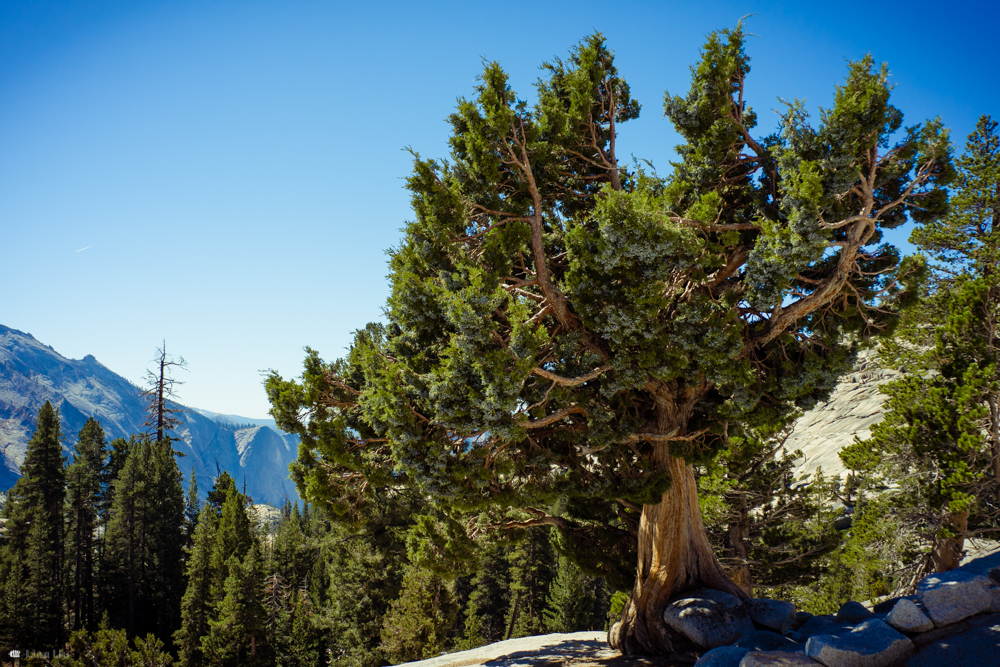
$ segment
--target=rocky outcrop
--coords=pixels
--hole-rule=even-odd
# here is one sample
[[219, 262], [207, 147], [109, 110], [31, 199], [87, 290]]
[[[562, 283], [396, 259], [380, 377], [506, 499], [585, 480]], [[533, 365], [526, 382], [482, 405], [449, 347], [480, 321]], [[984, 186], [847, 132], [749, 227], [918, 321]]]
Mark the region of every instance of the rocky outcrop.
[[[757, 627], [727, 645], [699, 642], [705, 650], [695, 667], [749, 667], [769, 665], [823, 665], [827, 667], [886, 667], [902, 664], [918, 645], [927, 644], [938, 633], [949, 632], [948, 626], [961, 627], [971, 617], [989, 619], [994, 610], [994, 602], [1000, 595], [1000, 571], [994, 567], [979, 574], [961, 570], [927, 576], [920, 584], [917, 596], [899, 599], [876, 609], [889, 609], [876, 614], [858, 602], [848, 602], [835, 614], [820, 616], [794, 613], [794, 609], [772, 600], [752, 600], [738, 603], [745, 607]], [[725, 608], [720, 607], [713, 612], [729, 618], [738, 618], [739, 612], [730, 602]], [[725, 593], [698, 591], [697, 599], [715, 599]], [[774, 629], [779, 616], [783, 618], [780, 632]], [[699, 618], [703, 625], [710, 626], [703, 612]], [[699, 608], [712, 608], [710, 604]]]
[[873, 352], [863, 350], [859, 355], [853, 371], [841, 378], [827, 401], [818, 404], [801, 416], [795, 423], [792, 433], [784, 445], [788, 452], [799, 450], [805, 455], [796, 470], [796, 475], [814, 474], [819, 467], [827, 477], [846, 475], [846, 470], [839, 456], [840, 449], [854, 442], [855, 437], [862, 439], [869, 437], [871, 427], [883, 419], [882, 406], [887, 397], [879, 392], [879, 385], [902, 376], [898, 369], [883, 368], [876, 363]]

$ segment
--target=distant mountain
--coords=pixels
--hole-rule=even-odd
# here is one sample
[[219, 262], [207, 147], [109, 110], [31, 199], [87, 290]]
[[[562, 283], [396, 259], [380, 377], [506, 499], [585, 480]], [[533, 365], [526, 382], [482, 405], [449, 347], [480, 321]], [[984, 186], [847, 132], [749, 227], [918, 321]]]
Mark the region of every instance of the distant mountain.
[[[81, 360], [67, 359], [29, 334], [0, 325], [0, 492], [15, 484], [40, 406], [47, 400], [60, 410], [63, 427], [65, 453], [72, 458], [78, 432], [91, 415], [100, 421], [109, 440], [141, 432], [145, 416], [145, 404], [138, 387], [105, 367], [89, 354]], [[297, 437], [278, 430], [273, 421], [226, 415], [180, 406], [185, 410], [179, 415], [182, 422], [176, 434], [183, 439], [174, 448], [186, 455], [177, 460], [186, 481], [193, 466], [202, 495], [211, 487], [220, 469], [228, 471], [256, 502], [280, 506], [286, 497], [297, 500], [295, 485], [288, 477], [288, 465], [297, 456]]]

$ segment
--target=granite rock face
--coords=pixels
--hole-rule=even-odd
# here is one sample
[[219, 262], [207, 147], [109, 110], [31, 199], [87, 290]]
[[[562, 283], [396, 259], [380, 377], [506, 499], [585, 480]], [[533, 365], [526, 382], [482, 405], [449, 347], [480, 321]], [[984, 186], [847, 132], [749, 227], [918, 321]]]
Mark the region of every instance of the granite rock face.
[[991, 586], [991, 580], [981, 575], [976, 575], [958, 570], [935, 574], [925, 578], [918, 586], [917, 594], [934, 624], [939, 627], [951, 624], [978, 613], [990, 610], [993, 604]]
[[793, 621], [796, 614], [796, 608], [793, 603], [770, 599], [754, 598], [745, 603], [753, 622], [759, 625], [779, 631], [785, 623]]
[[829, 634], [810, 637], [806, 645], [806, 655], [828, 667], [886, 667], [903, 658], [914, 650], [914, 645], [909, 639], [892, 628], [881, 619], [870, 619], [860, 624], [852, 630], [838, 635]]
[[795, 423], [793, 431], [785, 443], [785, 449], [790, 452], [801, 449], [805, 459], [799, 462], [794, 475], [813, 474], [820, 466], [825, 476], [846, 476], [847, 471], [839, 456], [840, 450], [854, 441], [855, 436], [861, 439], [869, 438], [871, 426], [881, 421], [884, 416], [882, 406], [887, 397], [879, 392], [879, 385], [902, 376], [900, 371], [878, 367], [871, 352], [864, 351], [859, 354], [853, 371], [840, 378], [828, 400], [818, 404], [801, 416]]
[[700, 646], [711, 648], [733, 644], [742, 636], [754, 628], [746, 607], [739, 598], [725, 592], [712, 589], [701, 589], [668, 604], [663, 615], [664, 621], [673, 629]]

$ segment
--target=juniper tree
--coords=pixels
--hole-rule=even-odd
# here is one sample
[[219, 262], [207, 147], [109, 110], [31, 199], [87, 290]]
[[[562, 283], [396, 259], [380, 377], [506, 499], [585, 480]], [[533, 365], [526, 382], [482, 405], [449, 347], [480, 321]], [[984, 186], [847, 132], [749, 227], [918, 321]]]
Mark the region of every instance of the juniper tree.
[[926, 541], [932, 543], [931, 566], [939, 572], [958, 567], [971, 520], [985, 530], [995, 529], [1000, 518], [1000, 244], [1000, 138], [995, 120], [983, 115], [967, 142], [965, 152], [957, 161], [958, 175], [949, 216], [916, 227], [910, 240], [929, 257], [930, 278], [927, 294], [920, 304], [908, 313], [898, 341], [888, 343], [881, 356], [905, 363], [909, 374], [880, 388], [888, 396], [885, 420], [874, 427], [871, 439], [845, 449], [842, 456], [850, 468], [893, 481], [896, 508]]
[[[888, 69], [867, 57], [849, 64], [847, 77], [814, 127], [800, 101], [786, 105], [778, 133], [757, 136], [742, 26], [710, 34], [686, 96], [665, 95], [664, 110], [684, 140], [672, 176], [620, 163], [619, 127], [641, 112], [601, 35], [585, 38], [566, 58], [545, 64], [533, 107], [517, 97], [499, 63], [487, 63], [472, 99], [461, 99], [451, 118], [450, 161], [416, 158], [408, 186], [415, 216], [391, 253], [386, 323], [359, 331], [345, 359], [327, 364], [309, 350], [300, 384], [271, 374], [267, 387], [278, 425], [302, 436], [296, 475], [304, 494], [340, 515], [361, 511], [374, 489], [410, 485], [442, 510], [441, 533], [547, 525], [557, 527], [590, 572], [621, 580], [630, 575], [620, 558], [637, 548], [638, 566], [630, 600], [608, 638], [625, 653], [670, 653], [684, 650], [683, 641], [662, 624], [662, 609], [677, 593], [705, 586], [747, 596], [720, 567], [702, 525], [693, 465], [711, 459], [744, 424], [771, 423], [829, 390], [851, 354], [848, 334], [861, 339], [887, 329], [894, 301], [909, 297], [908, 267], [881, 234], [911, 218], [932, 219], [944, 209], [950, 169], [948, 135], [937, 120], [903, 129], [901, 112], [889, 103]], [[546, 511], [560, 497], [568, 499], [560, 515]]]

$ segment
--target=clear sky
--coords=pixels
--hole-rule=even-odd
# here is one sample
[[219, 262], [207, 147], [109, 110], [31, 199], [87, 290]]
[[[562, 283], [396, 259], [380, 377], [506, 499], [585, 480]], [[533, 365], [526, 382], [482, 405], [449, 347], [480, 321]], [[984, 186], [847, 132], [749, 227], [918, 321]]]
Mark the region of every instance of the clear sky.
[[433, 2], [183, 1], [3, 1], [0, 10], [0, 323], [25, 331], [72, 359], [91, 354], [116, 372], [138, 383], [159, 342], [189, 361], [180, 392], [182, 403], [213, 411], [264, 418], [268, 408], [259, 372], [272, 367], [286, 376], [298, 375], [306, 344], [330, 360], [342, 354], [354, 330], [379, 317], [388, 291], [385, 249], [395, 245], [411, 213], [403, 182], [410, 168], [407, 145], [426, 156], [446, 157], [449, 115], [457, 97], [471, 94], [483, 58], [502, 62], [521, 96], [530, 100], [539, 65], [597, 29], [605, 33], [643, 114], [621, 129], [622, 153], [651, 160], [665, 173], [678, 138], [662, 115], [663, 92], [683, 94], [705, 35], [751, 13], [749, 100], [768, 132], [775, 124], [779, 98], [805, 98], [811, 106], [828, 104], [849, 60], [870, 53], [891, 67], [895, 102], [911, 124], [940, 115], [960, 147], [981, 113], [1000, 115], [996, 80], [999, 6], [996, 1], [823, 3], [759, 1], [727, 2]]

